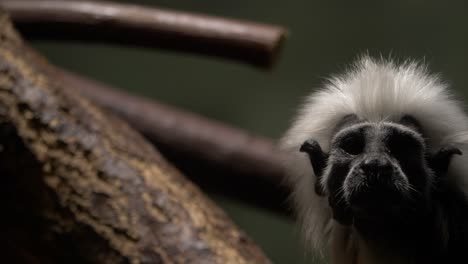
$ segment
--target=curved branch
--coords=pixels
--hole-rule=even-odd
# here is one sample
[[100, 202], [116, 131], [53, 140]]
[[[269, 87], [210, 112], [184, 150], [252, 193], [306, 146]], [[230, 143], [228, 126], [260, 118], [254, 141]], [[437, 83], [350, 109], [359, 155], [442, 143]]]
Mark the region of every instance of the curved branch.
[[228, 126], [192, 113], [187, 112], [155, 101], [132, 95], [116, 89], [67, 71], [57, 69], [57, 77], [103, 107], [117, 114], [148, 138], [163, 145], [167, 145], [191, 156], [197, 156], [237, 171], [242, 174], [253, 174], [275, 183], [281, 182], [280, 167], [281, 158], [273, 143], [268, 139], [252, 135], [242, 130]]
[[78, 90], [81, 94], [89, 98], [99, 105], [111, 111], [127, 122], [152, 142], [172, 163], [177, 165], [184, 173], [201, 186], [215, 192], [231, 195], [262, 207], [289, 214], [289, 209], [286, 203], [287, 197], [290, 192], [284, 182], [281, 153], [271, 140], [253, 135], [239, 129], [151, 100], [131, 95], [127, 93], [98, 82], [61, 69], [55, 68], [55, 77], [63, 81], [69, 88]]
[[71, 39], [97, 41], [108, 41], [174, 50], [191, 52], [220, 57], [241, 61], [262, 67], [271, 67], [275, 61], [280, 49], [286, 33], [283, 28], [276, 26], [175, 11], [124, 4], [95, 1], [22, 0], [0, 0], [0, 6], [8, 11], [19, 29], [27, 36], [33, 38]]

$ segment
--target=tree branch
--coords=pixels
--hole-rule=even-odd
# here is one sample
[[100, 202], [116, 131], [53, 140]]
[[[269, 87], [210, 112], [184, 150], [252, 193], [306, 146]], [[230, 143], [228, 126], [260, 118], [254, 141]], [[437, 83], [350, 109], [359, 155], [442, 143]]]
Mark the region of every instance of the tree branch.
[[285, 36], [285, 30], [281, 27], [263, 24], [196, 14], [124, 4], [95, 1], [83, 1], [73, 0], [69, 1], [51, 0], [0, 0], [0, 6], [7, 10], [19, 29], [29, 38], [69, 39], [93, 41], [103, 41], [162, 48], [172, 50], [192, 52], [207, 55], [228, 58], [267, 68], [272, 66], [278, 54]]
[[101, 106], [111, 111], [126, 121], [158, 147], [165, 157], [175, 164], [196, 183], [211, 191], [233, 196], [269, 209], [290, 214], [286, 202], [289, 191], [284, 183], [281, 153], [272, 141], [265, 138], [255, 136], [244, 131], [155, 101], [131, 95], [117, 89], [98, 82], [61, 69], [55, 68], [55, 77], [65, 83], [65, 87], [75, 89]]
[[72, 89], [65, 88], [65, 84], [46, 71], [46, 62], [38, 59], [17, 35], [5, 14], [0, 14], [0, 173], [2, 180], [0, 187], [0, 207], [4, 210], [0, 219], [0, 254], [4, 263], [226, 263], [270, 263], [259, 248], [241, 231], [236, 227], [220, 209], [204, 196], [202, 192], [169, 164], [159, 153], [128, 125], [111, 115], [106, 113]]
[[[289, 214], [288, 207], [285, 203], [289, 191], [283, 182], [280, 153], [270, 140], [254, 136], [246, 132], [161, 103], [128, 94], [103, 84], [52, 66], [45, 64], [45, 68], [49, 69], [54, 78], [63, 80], [65, 87], [76, 90], [128, 122], [157, 146], [168, 159], [199, 185], [210, 191], [233, 196], [269, 209]], [[38, 32], [39, 28], [50, 29], [51, 24], [67, 28], [73, 25], [86, 28], [95, 32], [121, 30], [126, 33], [133, 27], [151, 31], [157, 37], [162, 27], [167, 27], [176, 33], [187, 32], [177, 36], [185, 39], [187, 34], [195, 38], [214, 35], [223, 37], [222, 41], [247, 44], [262, 36], [272, 37], [261, 37], [262, 49], [268, 53], [257, 53], [254, 57], [260, 54], [274, 55], [272, 47], [277, 46], [284, 33], [282, 29], [277, 27], [265, 26], [215, 18], [202, 17], [185, 14], [181, 16], [177, 13], [125, 5], [86, 1], [18, 0], [0, 0], [0, 6], [5, 6], [20, 26], [34, 36], [56, 35], [56, 31]], [[194, 23], [188, 23], [192, 18], [206, 26], [192, 34]], [[240, 35], [232, 34], [229, 28], [245, 28], [245, 32]], [[156, 19], [161, 15], [174, 23], [165, 25]], [[209, 40], [204, 48], [209, 51], [209, 46], [219, 42]], [[137, 42], [145, 35], [140, 32], [136, 39], [127, 40]], [[231, 50], [233, 46], [219, 45], [221, 49]], [[177, 45], [175, 38], [167, 45]], [[37, 55], [35, 61], [44, 61], [42, 57]], [[101, 34], [96, 35], [103, 40], [109, 40]], [[246, 45], [247, 49], [260, 48]], [[89, 37], [85, 34], [75, 38]], [[147, 18], [142, 18], [141, 14], [146, 14]], [[178, 19], [185, 22], [179, 25]], [[178, 41], [183, 44], [192, 45], [182, 41]], [[222, 36], [221, 31], [228, 32]], [[213, 29], [220, 30], [217, 34]], [[67, 36], [74, 35], [66, 32]]]

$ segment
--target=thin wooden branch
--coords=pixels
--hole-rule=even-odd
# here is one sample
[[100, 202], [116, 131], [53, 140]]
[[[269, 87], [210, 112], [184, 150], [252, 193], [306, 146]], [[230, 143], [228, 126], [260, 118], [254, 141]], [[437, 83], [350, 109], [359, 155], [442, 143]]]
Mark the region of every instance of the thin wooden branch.
[[95, 81], [64, 70], [59, 70], [57, 77], [77, 89], [84, 95], [105, 108], [110, 110], [125, 120], [133, 127], [153, 141], [171, 148], [175, 148], [187, 155], [201, 157], [212, 162], [237, 171], [241, 174], [254, 174], [274, 183], [279, 183], [281, 179], [280, 170], [280, 162], [281, 158], [278, 151], [270, 140], [249, 134], [245, 131], [208, 119], [193, 113], [188, 112], [148, 99], [132, 95]]
[[[101, 106], [111, 111], [127, 122], [157, 146], [167, 158], [193, 180], [203, 187], [212, 191], [230, 195], [260, 206], [284, 213], [290, 214], [286, 202], [289, 191], [283, 181], [282, 158], [281, 153], [271, 140], [253, 135], [245, 131], [151, 100], [135, 96], [90, 79], [78, 75], [62, 69], [55, 68], [55, 77], [66, 83], [66, 87], [75, 89]], [[209, 171], [218, 173], [205, 173]]]
[[69, 1], [51, 0], [0, 0], [0, 6], [7, 10], [19, 29], [29, 38], [74, 39], [79, 40], [107, 41], [192, 52], [232, 59], [267, 68], [273, 65], [282, 45], [285, 35], [285, 30], [281, 27], [263, 24], [223, 18], [124, 4], [95, 1], [83, 1], [73, 0]]
[[0, 187], [0, 205], [2, 212], [0, 219], [0, 254], [4, 263], [221, 263], [270, 263], [259, 248], [227, 218], [224, 212], [203, 195], [201, 191], [168, 163], [146, 140], [124, 122], [101, 109], [56, 78], [46, 67], [47, 63], [31, 52], [14, 30], [5, 14], [0, 14], [0, 173], [2, 177]]

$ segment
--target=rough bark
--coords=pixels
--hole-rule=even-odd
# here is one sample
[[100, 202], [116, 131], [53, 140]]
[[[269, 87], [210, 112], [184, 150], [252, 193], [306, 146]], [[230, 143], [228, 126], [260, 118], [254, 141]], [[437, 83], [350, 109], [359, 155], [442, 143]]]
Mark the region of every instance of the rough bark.
[[4, 14], [0, 14], [0, 173], [2, 180], [0, 195], [0, 204], [4, 210], [0, 222], [3, 236], [1, 244], [2, 254], [9, 263], [270, 263], [259, 248], [237, 228], [232, 223], [221, 210], [205, 197], [198, 189], [171, 166], [142, 137], [121, 121], [103, 112], [97, 107], [47, 74], [14, 31], [8, 19]]
[[180, 169], [193, 181], [204, 190], [225, 195], [229, 195], [253, 205], [268, 209], [284, 214], [291, 214], [290, 205], [286, 203], [290, 190], [285, 182], [282, 165], [282, 153], [275, 145], [272, 140], [254, 135], [244, 130], [189, 112], [152, 100], [132, 95], [113, 87], [52, 66], [53, 76], [67, 83], [66, 87], [77, 91], [97, 104], [117, 115], [146, 137], [150, 142], [156, 145], [158, 149], [169, 161]]

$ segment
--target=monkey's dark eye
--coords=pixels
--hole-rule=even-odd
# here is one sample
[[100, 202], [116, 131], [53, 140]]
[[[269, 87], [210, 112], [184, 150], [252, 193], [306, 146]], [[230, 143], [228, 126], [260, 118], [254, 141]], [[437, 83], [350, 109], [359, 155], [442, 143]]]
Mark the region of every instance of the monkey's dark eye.
[[410, 135], [401, 133], [394, 133], [388, 137], [387, 142], [387, 148], [391, 155], [398, 158], [399, 157], [413, 156], [420, 151], [422, 147], [420, 142], [417, 139]]
[[361, 133], [357, 133], [355, 134], [351, 134], [346, 136], [342, 139], [340, 141], [338, 146], [345, 152], [351, 155], [358, 155], [362, 153], [364, 149], [365, 143], [364, 137]]

